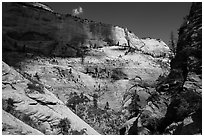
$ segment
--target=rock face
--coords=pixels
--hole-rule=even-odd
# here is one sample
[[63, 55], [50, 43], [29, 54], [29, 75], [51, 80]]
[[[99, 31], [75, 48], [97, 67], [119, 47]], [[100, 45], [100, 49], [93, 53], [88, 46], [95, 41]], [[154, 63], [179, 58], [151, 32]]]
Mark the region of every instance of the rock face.
[[[189, 14], [179, 30], [179, 37], [177, 47], [177, 53], [175, 57], [171, 63], [171, 71], [168, 77], [167, 83], [169, 84], [169, 88], [167, 92], [171, 94], [177, 94], [177, 97], [172, 97], [172, 100], [168, 108], [167, 113], [164, 120], [169, 119], [167, 123], [182, 121], [185, 123], [185, 118], [188, 116], [194, 117], [192, 124], [193, 124], [197, 124], [196, 129], [188, 131], [189, 134], [201, 133], [202, 128], [202, 124], [200, 123], [198, 119], [202, 119], [202, 79], [202, 3], [193, 3]], [[186, 127], [191, 125], [191, 124], [185, 125], [178, 127], [182, 130], [177, 131], [176, 134], [183, 134]], [[178, 109], [171, 109], [174, 107], [178, 107]], [[179, 102], [178, 99], [182, 99]], [[171, 115], [168, 114], [171, 113]]]
[[116, 26], [113, 28], [113, 32], [115, 32], [114, 35], [115, 33], [114, 37], [115, 43], [118, 43], [120, 45], [127, 45], [127, 41], [125, 37], [126, 36], [125, 31], [123, 28]]
[[33, 128], [21, 121], [16, 118], [12, 115], [8, 113], [3, 110], [2, 111], [2, 118], [3, 116], [2, 123], [2, 134], [5, 135], [10, 135], [8, 134], [16, 135], [14, 134], [19, 135], [42, 135], [44, 134], [39, 131]]
[[[148, 103], [144, 108], [138, 115], [137, 120], [131, 120], [127, 122], [121, 130], [124, 134], [140, 134], [141, 132], [144, 134], [178, 134], [176, 135], [202, 134], [202, 69], [202, 3], [193, 3], [189, 14], [179, 30], [179, 37], [177, 45], [177, 50], [175, 58], [171, 62], [171, 67], [170, 74], [165, 78], [159, 80], [161, 80], [158, 84], [155, 92], [150, 97]], [[152, 39], [145, 39], [147, 40], [142, 42], [148, 42], [152, 43]]]
[[141, 50], [149, 54], [152, 54], [154, 56], [158, 56], [156, 57], [163, 56], [169, 56], [170, 50], [169, 52], [169, 47], [161, 40], [154, 39], [148, 38], [140, 40], [145, 43], [143, 44], [146, 46], [141, 47]]
[[[69, 57], [80, 56], [79, 51], [82, 45], [94, 47], [104, 46], [106, 42], [110, 45], [116, 44], [123, 45], [128, 45], [127, 40], [127, 34], [130, 41], [130, 46], [134, 47], [138, 49], [143, 46], [148, 48], [142, 48], [143, 51], [154, 54], [149, 48], [153, 44], [149, 45], [146, 41], [146, 44], [133, 33], [128, 32], [130, 31], [125, 32], [125, 29], [117, 26], [95, 22], [69, 15], [62, 15], [54, 12], [48, 7], [39, 3], [3, 3], [3, 50], [25, 51], [36, 52], [41, 53], [47, 55], [53, 55], [58, 56]], [[164, 50], [161, 48], [156, 48], [157, 52], [164, 52], [168, 54], [170, 50]], [[157, 46], [158, 42], [154, 45]]]
[[[58, 125], [61, 119], [68, 118], [72, 130], [80, 131], [86, 129], [85, 134], [93, 134], [97, 135], [98, 133], [76, 115], [61, 101], [52, 93], [44, 87], [44, 86], [37, 82], [37, 83], [31, 79], [29, 80], [25, 78], [20, 74], [3, 62], [2, 67], [3, 74], [2, 78], [3, 88], [2, 96], [3, 102], [3, 109], [9, 113], [10, 113], [19, 119], [21, 119], [17, 122], [22, 124], [22, 130], [28, 129], [28, 135], [31, 129], [31, 134], [58, 134], [59, 130]], [[8, 125], [8, 121], [6, 119], [6, 112], [4, 112], [3, 118], [6, 120], [2, 123]], [[23, 124], [23, 122], [35, 128], [35, 130], [28, 126]], [[26, 127], [26, 129], [23, 129], [23, 127]]]

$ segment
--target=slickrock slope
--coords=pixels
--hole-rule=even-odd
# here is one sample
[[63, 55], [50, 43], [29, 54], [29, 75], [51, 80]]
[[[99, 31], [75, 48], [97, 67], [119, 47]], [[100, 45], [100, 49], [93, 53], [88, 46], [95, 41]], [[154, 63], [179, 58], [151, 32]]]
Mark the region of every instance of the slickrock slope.
[[[97, 135], [98, 133], [76, 115], [61, 101], [52, 93], [48, 90], [40, 83], [36, 81], [31, 79], [29, 81], [29, 76], [27, 77], [28, 79], [25, 78], [20, 74], [3, 62], [2, 66], [3, 77], [2, 75], [3, 90], [2, 94], [3, 104], [3, 109], [9, 113], [20, 119], [18, 124], [25, 123], [31, 126], [39, 131], [33, 130], [28, 128], [28, 132], [30, 130], [32, 134], [40, 134], [40, 131], [43, 132], [45, 134], [57, 134], [59, 131], [58, 123], [59, 123], [61, 119], [67, 118], [70, 123], [71, 129], [79, 132], [82, 130], [86, 129], [85, 134], [93, 134]], [[4, 111], [3, 120], [6, 114]], [[7, 124], [7, 119], [3, 123]], [[25, 77], [26, 75], [24, 72], [23, 74]]]
[[16, 135], [14, 134], [19, 135], [42, 135], [44, 134], [39, 131], [29, 126], [12, 115], [8, 113], [3, 110], [2, 113], [2, 118], [3, 116], [2, 123], [2, 134], [5, 135], [10, 135], [8, 134]]

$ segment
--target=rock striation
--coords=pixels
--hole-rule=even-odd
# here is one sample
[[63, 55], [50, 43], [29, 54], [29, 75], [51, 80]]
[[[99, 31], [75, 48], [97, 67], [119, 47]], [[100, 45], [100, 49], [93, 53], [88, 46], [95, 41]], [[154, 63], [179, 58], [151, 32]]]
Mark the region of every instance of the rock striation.
[[[84, 129], [86, 129], [85, 134], [89, 134], [89, 135], [93, 134], [97, 135], [98, 133], [86, 123], [82, 120], [76, 115], [60, 100], [52, 93], [42, 85], [38, 82], [33, 81], [35, 80], [25, 78], [26, 75], [22, 73], [22, 74], [19, 73], [12, 68], [7, 65], [6, 63], [2, 62], [2, 68], [3, 76], [2, 74], [3, 91], [2, 93], [3, 105], [2, 109], [6, 111], [2, 118], [5, 118], [6, 112], [11, 114], [18, 118], [20, 123], [25, 123], [31, 126], [36, 130], [28, 128], [28, 132], [30, 129], [32, 134], [58, 134], [59, 130], [58, 125], [61, 119], [67, 118], [70, 122], [71, 129], [79, 132]], [[3, 124], [8, 124], [8, 120], [3, 121]], [[23, 121], [24, 122], [20, 122], [20, 120]], [[30, 126], [25, 126], [28, 127]]]

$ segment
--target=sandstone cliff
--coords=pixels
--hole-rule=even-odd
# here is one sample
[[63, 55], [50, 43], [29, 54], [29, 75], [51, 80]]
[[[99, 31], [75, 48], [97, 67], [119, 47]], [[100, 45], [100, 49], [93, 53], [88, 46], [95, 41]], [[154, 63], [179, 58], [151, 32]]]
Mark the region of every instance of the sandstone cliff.
[[[101, 46], [118, 44], [121, 45], [128, 45], [126, 35], [130, 38], [130, 46], [134, 47], [138, 49], [143, 47], [143, 51], [154, 55], [155, 53], [157, 56], [157, 53], [153, 52], [148, 47], [152, 46], [138, 38], [134, 33], [127, 32], [127, 34], [125, 33], [125, 29], [120, 27], [102, 23], [79, 18], [68, 14], [64, 15], [56, 13], [48, 7], [39, 4], [33, 3], [3, 3], [3, 19], [3, 50], [26, 50], [32, 52], [36, 52], [41, 53], [47, 55], [54, 55], [58, 56], [69, 57], [80, 56], [79, 51], [82, 45], [89, 47], [101, 47]], [[169, 49], [158, 48], [154, 51], [169, 54]], [[158, 42], [153, 45], [157, 46], [158, 44], [164, 47], [165, 45], [164, 43]]]

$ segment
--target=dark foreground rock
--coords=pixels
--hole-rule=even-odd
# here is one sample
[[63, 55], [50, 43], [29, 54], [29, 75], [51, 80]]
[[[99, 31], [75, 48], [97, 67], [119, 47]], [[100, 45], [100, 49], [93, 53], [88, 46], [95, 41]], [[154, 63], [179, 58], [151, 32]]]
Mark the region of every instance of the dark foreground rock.
[[[158, 111], [162, 115], [157, 114], [153, 119], [154, 123], [148, 119], [147, 123], [143, 124], [139, 121], [140, 117], [143, 121], [147, 118], [142, 117], [144, 110], [139, 111], [141, 114], [137, 121], [133, 121], [127, 125], [130, 127], [126, 133], [127, 134], [140, 134], [139, 129], [143, 128], [147, 128], [149, 132], [146, 134], [175, 134], [179, 135], [190, 134], [202, 134], [202, 70], [202, 3], [193, 3], [189, 14], [182, 25], [179, 30], [179, 37], [177, 45], [177, 50], [175, 58], [171, 62], [171, 69], [170, 73], [167, 77], [162, 79], [158, 84], [156, 92], [157, 92], [157, 99], [151, 98], [152, 103], [148, 105], [148, 106], [145, 110], [153, 104], [153, 106], [158, 106]], [[152, 118], [157, 110], [151, 110], [149, 114], [145, 117]], [[134, 131], [130, 129], [134, 127]], [[124, 128], [120, 130], [124, 132]], [[149, 126], [153, 123], [154, 126]], [[127, 127], [126, 123], [125, 127]], [[133, 131], [137, 133], [133, 133]]]

